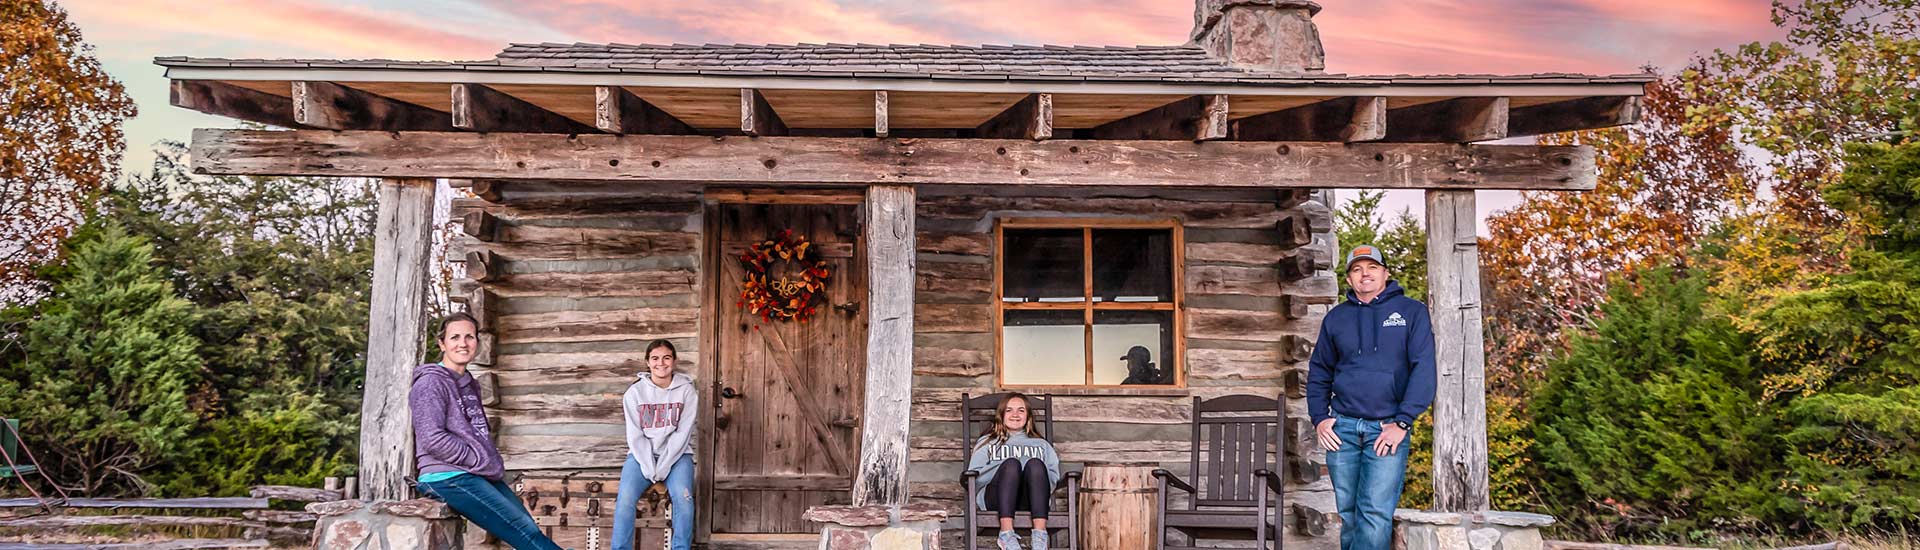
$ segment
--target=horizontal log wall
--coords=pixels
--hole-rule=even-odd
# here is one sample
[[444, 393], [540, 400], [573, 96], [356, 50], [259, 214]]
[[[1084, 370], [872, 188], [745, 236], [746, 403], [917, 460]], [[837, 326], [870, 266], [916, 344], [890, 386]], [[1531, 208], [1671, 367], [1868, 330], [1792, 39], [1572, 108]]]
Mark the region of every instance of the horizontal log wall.
[[[1317, 193], [1263, 190], [1210, 191], [1036, 188], [1013, 198], [975, 188], [922, 186], [918, 214], [910, 488], [915, 497], [941, 501], [958, 511], [961, 491], [955, 482], [963, 465], [956, 404], [962, 394], [995, 392], [991, 309], [993, 223], [1002, 217], [1178, 218], [1184, 227], [1187, 389], [1099, 390], [1058, 396], [1057, 445], [1071, 466], [1093, 458], [1152, 461], [1185, 476], [1192, 397], [1297, 392], [1310, 342], [1335, 291], [1329, 212]], [[625, 451], [618, 398], [644, 367], [643, 347], [650, 338], [669, 338], [680, 348], [681, 370], [692, 373], [698, 358], [702, 190], [696, 186], [674, 187], [515, 182], [487, 199], [455, 199], [451, 219], [463, 220], [449, 257], [492, 257], [485, 280], [461, 279], [452, 293], [479, 307], [493, 339], [492, 352], [476, 361], [508, 469], [528, 473], [615, 472]], [[1307, 456], [1310, 483], [1291, 478], [1289, 500], [1314, 523], [1335, 533], [1331, 489], [1316, 471], [1324, 456], [1304, 441], [1289, 449]], [[1292, 535], [1290, 543], [1317, 547], [1337, 537]], [[1289, 410], [1304, 419], [1304, 401], [1293, 399]], [[1303, 531], [1290, 506], [1289, 531]]]
[[494, 339], [491, 356], [478, 358], [473, 372], [494, 387], [487, 411], [497, 419], [498, 443], [508, 469], [517, 471], [607, 469], [616, 474], [625, 454], [620, 397], [644, 369], [644, 345], [655, 337], [675, 343], [682, 372], [693, 373], [698, 356], [702, 190], [695, 186], [654, 186], [616, 189], [556, 183], [514, 182], [493, 202], [476, 198], [454, 199], [450, 218], [465, 222], [451, 243], [450, 258], [467, 258], [469, 253], [492, 252], [495, 270], [486, 281], [457, 280], [453, 295], [466, 298], [469, 309], [484, 303], [478, 312]]
[[[962, 395], [995, 393], [992, 325], [993, 229], [996, 219], [1046, 217], [1179, 218], [1185, 230], [1184, 286], [1187, 389], [1055, 391], [1055, 445], [1070, 466], [1093, 459], [1153, 461], [1181, 475], [1187, 475], [1192, 398], [1239, 394], [1275, 395], [1292, 387], [1297, 397], [1312, 339], [1337, 287], [1331, 271], [1334, 250], [1325, 193], [1256, 191], [1200, 192], [1189, 190], [1032, 190], [1017, 197], [975, 188], [922, 186], [919, 204], [914, 394], [912, 404], [912, 490], [916, 497], [944, 502], [958, 514], [963, 491], [957, 483], [966, 457], [959, 436], [959, 401]], [[1310, 483], [1290, 476], [1288, 502], [1333, 534], [1313, 537], [1291, 519], [1289, 543], [1311, 548], [1338, 544], [1331, 490], [1323, 476], [1309, 474]], [[1325, 456], [1306, 441], [1290, 445], [1290, 452], [1307, 459], [1304, 469], [1317, 470]], [[1289, 400], [1290, 417], [1305, 418], [1304, 399]], [[1306, 271], [1289, 275], [1284, 265], [1299, 258]], [[1292, 237], [1296, 224], [1305, 242]]]

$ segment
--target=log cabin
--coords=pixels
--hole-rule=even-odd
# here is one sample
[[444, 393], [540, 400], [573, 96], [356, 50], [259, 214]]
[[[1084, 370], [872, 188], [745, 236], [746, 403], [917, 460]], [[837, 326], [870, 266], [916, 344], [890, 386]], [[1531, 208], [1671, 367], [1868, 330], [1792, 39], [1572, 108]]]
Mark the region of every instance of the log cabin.
[[[1337, 296], [1335, 243], [1330, 188], [1424, 189], [1441, 388], [1435, 407], [1435, 489], [1441, 510], [1485, 510], [1488, 498], [1474, 191], [1488, 188], [1579, 192], [1596, 186], [1591, 147], [1481, 142], [1634, 123], [1649, 75], [1350, 75], [1327, 72], [1313, 17], [1321, 7], [1306, 0], [1197, 0], [1189, 41], [1174, 46], [1072, 46], [515, 44], [480, 62], [161, 57], [175, 106], [270, 126], [270, 130], [195, 129], [190, 149], [195, 173], [379, 178], [380, 195], [359, 476], [363, 498], [406, 498], [413, 463], [406, 405], [408, 371], [424, 357], [436, 193], [451, 193], [453, 298], [480, 319], [484, 350], [474, 364], [507, 466], [541, 522], [583, 548], [597, 546], [623, 454], [620, 393], [644, 371], [642, 345], [659, 337], [676, 343], [682, 368], [701, 384], [697, 541], [709, 548], [811, 547], [818, 528], [800, 517], [812, 505], [930, 500], [961, 507], [960, 397], [1013, 390], [1054, 396], [1064, 461], [1135, 461], [1186, 474], [1192, 397], [1288, 394], [1286, 543], [1297, 548], [1336, 548], [1338, 518], [1300, 398], [1318, 322]], [[741, 293], [752, 268], [739, 260], [784, 232], [805, 241], [826, 273], [802, 323], [747, 312]], [[773, 261], [772, 277], [792, 274], [797, 261]]]

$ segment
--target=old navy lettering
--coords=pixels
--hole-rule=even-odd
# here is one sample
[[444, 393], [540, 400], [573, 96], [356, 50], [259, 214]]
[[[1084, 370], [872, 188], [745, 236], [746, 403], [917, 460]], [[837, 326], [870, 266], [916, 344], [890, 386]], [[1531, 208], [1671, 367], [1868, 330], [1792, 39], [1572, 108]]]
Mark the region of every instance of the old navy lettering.
[[989, 461], [998, 461], [1010, 458], [1039, 458], [1044, 456], [1041, 447], [1030, 445], [1002, 445], [990, 449]]

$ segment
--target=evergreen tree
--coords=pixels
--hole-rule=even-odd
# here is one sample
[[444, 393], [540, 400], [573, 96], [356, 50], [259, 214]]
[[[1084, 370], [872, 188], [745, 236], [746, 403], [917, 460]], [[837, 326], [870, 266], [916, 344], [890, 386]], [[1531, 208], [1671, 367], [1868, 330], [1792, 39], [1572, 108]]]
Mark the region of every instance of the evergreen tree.
[[102, 218], [115, 219], [158, 244], [157, 262], [165, 267], [183, 297], [203, 312], [188, 329], [204, 342], [198, 352], [208, 366], [210, 412], [215, 418], [193, 434], [181, 459], [152, 476], [164, 493], [182, 496], [242, 495], [250, 485], [265, 483], [317, 486], [328, 475], [351, 475], [357, 444], [370, 284], [373, 218], [376, 202], [371, 182], [359, 179], [261, 177], [195, 177], [185, 171], [184, 148], [170, 143], [159, 153], [152, 171], [113, 190]]
[[196, 352], [202, 343], [189, 332], [196, 320], [193, 305], [175, 296], [173, 286], [153, 262], [153, 246], [116, 225], [106, 225], [68, 241], [67, 263], [43, 270], [53, 292], [37, 303], [0, 312], [9, 330], [7, 345], [14, 351], [0, 360], [0, 416], [20, 419], [25, 441], [56, 481], [85, 494], [145, 489], [149, 484], [141, 475], [180, 453], [189, 433], [197, 426], [203, 364]]
[[1685, 536], [1697, 529], [1764, 528], [1753, 520], [1765, 504], [1764, 491], [1755, 491], [1755, 483], [1778, 479], [1773, 418], [1755, 398], [1760, 390], [1747, 340], [1709, 296], [1705, 274], [1657, 268], [1615, 280], [1591, 332], [1572, 337], [1570, 354], [1548, 362], [1547, 381], [1533, 401], [1535, 458], [1541, 468], [1541, 494], [1553, 513], [1596, 536], [1648, 535]]
[[1781, 507], [1815, 527], [1829, 531], [1920, 531], [1920, 277], [1920, 142], [1849, 144], [1846, 171], [1838, 183], [1823, 189], [1823, 198], [1847, 216], [1869, 228], [1865, 247], [1849, 251], [1849, 272], [1821, 279], [1810, 288], [1779, 293], [1742, 320], [1757, 338], [1759, 354], [1766, 360], [1764, 398], [1782, 403], [1792, 428], [1784, 437], [1790, 449], [1784, 459], [1791, 472], [1782, 487], [1793, 498]]

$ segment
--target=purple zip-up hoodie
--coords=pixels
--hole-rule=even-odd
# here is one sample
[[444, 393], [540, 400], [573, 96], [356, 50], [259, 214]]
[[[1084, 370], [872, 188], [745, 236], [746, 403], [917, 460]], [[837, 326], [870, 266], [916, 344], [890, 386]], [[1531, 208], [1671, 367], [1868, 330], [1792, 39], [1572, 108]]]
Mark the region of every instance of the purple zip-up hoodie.
[[491, 441], [489, 427], [476, 380], [468, 372], [457, 375], [440, 364], [426, 364], [415, 367], [409, 398], [409, 407], [412, 418], [416, 459], [419, 473], [462, 471], [492, 480], [501, 480], [504, 474], [503, 459]]

